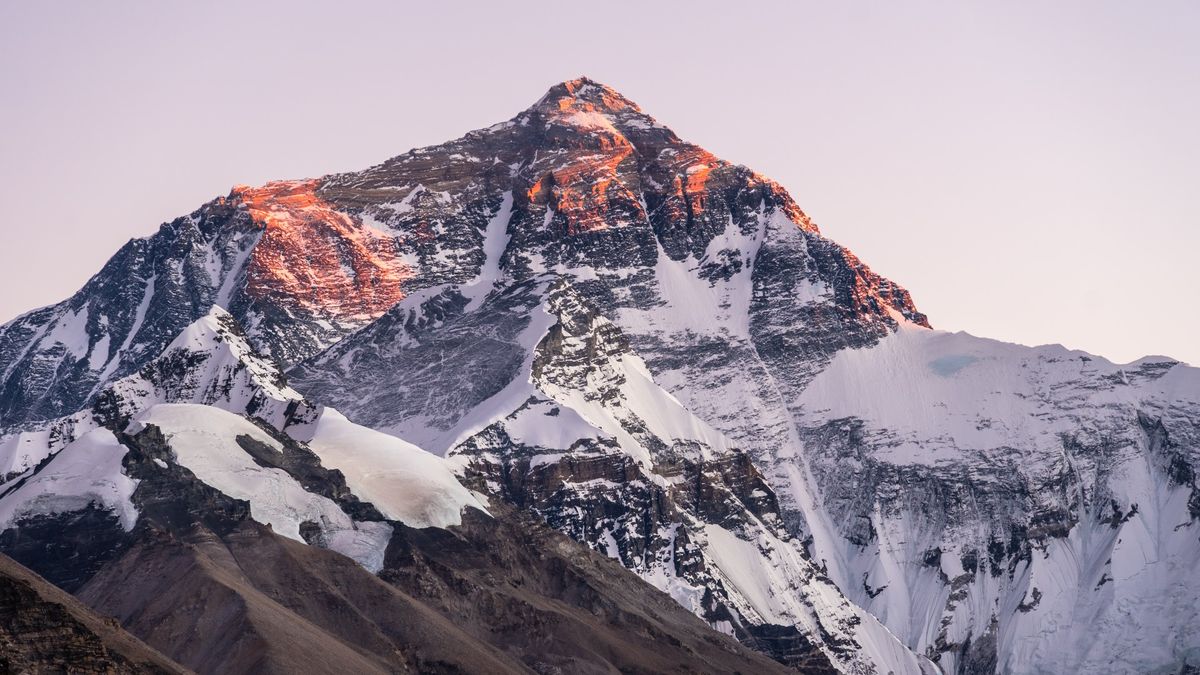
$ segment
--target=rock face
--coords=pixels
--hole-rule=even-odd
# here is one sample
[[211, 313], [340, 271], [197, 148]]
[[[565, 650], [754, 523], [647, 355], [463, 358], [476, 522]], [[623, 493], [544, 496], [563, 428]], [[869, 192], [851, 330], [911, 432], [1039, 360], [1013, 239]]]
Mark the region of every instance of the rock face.
[[154, 236], [130, 241], [76, 295], [60, 304], [24, 315], [0, 329], [0, 428], [55, 418], [87, 406], [108, 385], [157, 357], [191, 322], [207, 314], [214, 305], [228, 309], [251, 334], [258, 349], [282, 363], [297, 361], [378, 317], [400, 298], [410, 269], [400, 258], [393, 237], [340, 213], [314, 195], [314, 181], [274, 183], [255, 189], [238, 186], [228, 196], [214, 200], [187, 216], [163, 225]]
[[[382, 427], [448, 455], [467, 484], [539, 516], [563, 533], [618, 561], [715, 626], [791, 665], [809, 668], [828, 663], [851, 673], [882, 667], [918, 673], [922, 664], [873, 619], [848, 602], [808, 558], [803, 542], [785, 531], [774, 493], [747, 456], [657, 385], [619, 328], [596, 312], [566, 280], [541, 275], [493, 294], [472, 308], [457, 288], [423, 300], [410, 297], [361, 334], [293, 372], [293, 379], [315, 396], [365, 413], [379, 400], [379, 413], [393, 415]], [[423, 401], [424, 407], [397, 407], [397, 400]], [[359, 391], [379, 392], [378, 397], [357, 398]], [[438, 354], [436, 370], [424, 354]], [[408, 420], [393, 416], [402, 409], [411, 412]]]
[[800, 420], [810, 469], [823, 494], [823, 508], [847, 545], [831, 551], [825, 562], [847, 592], [908, 643], [933, 656], [950, 672], [1148, 672], [1167, 664], [1191, 663], [1199, 640], [1196, 597], [1200, 590], [1200, 494], [1195, 479], [1200, 371], [1158, 356], [1122, 366], [1058, 346], [1027, 348], [973, 337], [906, 327], [871, 348], [843, 353], [803, 392]]
[[526, 368], [501, 392], [470, 413], [473, 428], [486, 424], [449, 450], [468, 483], [542, 516], [553, 527], [615, 559], [706, 620], [784, 662], [803, 667], [831, 661], [846, 671], [866, 671], [880, 663], [919, 671], [920, 665], [872, 618], [851, 605], [808, 559], [801, 542], [785, 532], [773, 491], [747, 457], [656, 385], [619, 330], [589, 307], [564, 281], [547, 289], [541, 311], [552, 322], [539, 339]]
[[[622, 568], [524, 514], [499, 504], [488, 507], [458, 483], [443, 460], [418, 449], [397, 458], [394, 438], [388, 465], [343, 463], [383, 436], [306, 403], [245, 341], [244, 332], [219, 308], [191, 325], [161, 356], [107, 390], [43, 459], [0, 488], [1, 546], [179, 662], [198, 672], [608, 672], [784, 672], [784, 667], [716, 632]], [[13, 640], [22, 659], [58, 654], [28, 643], [38, 636], [14, 624]], [[84, 665], [108, 653], [72, 642], [64, 658]], [[43, 635], [57, 625], [53, 616], [31, 613]], [[358, 495], [381, 496], [378, 508]]]
[[[907, 293], [824, 236], [777, 183], [687, 143], [611, 88], [584, 78], [562, 83], [512, 119], [444, 144], [409, 152], [363, 171], [235, 190], [121, 250], [75, 297], [0, 327], [0, 546], [63, 586], [106, 597], [94, 579], [131, 579], [147, 560], [251, 560], [237, 537], [267, 537], [275, 555], [356, 560], [364, 578], [382, 579], [458, 625], [478, 647], [464, 669], [635, 667], [615, 644], [666, 629], [667, 623], [630, 624], [608, 602], [626, 592], [664, 599], [630, 574], [619, 588], [597, 580], [623, 567], [666, 593], [699, 620], [788, 665], [846, 672], [1172, 672], [1200, 666], [1197, 475], [1200, 386], [1195, 369], [1158, 357], [1122, 366], [1063, 348], [1025, 348], [932, 330]], [[606, 647], [579, 654], [590, 620], [540, 614], [562, 601], [616, 628]], [[549, 546], [548, 524], [565, 556], [548, 561], [521, 547], [482, 553], [510, 534]], [[369, 671], [400, 637], [359, 644], [334, 631]], [[521, 634], [532, 624], [559, 651], [541, 663]], [[157, 553], [144, 533], [150, 525], [187, 546]], [[406, 667], [445, 656], [428, 646], [404, 654]], [[279, 581], [256, 577], [232, 591], [243, 599]], [[264, 486], [295, 499], [285, 508], [261, 501]], [[244, 621], [265, 636], [273, 608]], [[53, 478], [95, 465], [98, 471], [67, 483]], [[290, 628], [270, 639], [286, 646], [301, 635]], [[554, 585], [563, 573], [589, 587]], [[513, 597], [512, 588], [537, 588], [536, 597]], [[254, 476], [251, 488], [229, 478]]]
[[16, 673], [78, 672], [160, 674], [189, 672], [125, 631], [114, 620], [102, 618], [82, 603], [7, 557], [0, 554], [0, 672]]

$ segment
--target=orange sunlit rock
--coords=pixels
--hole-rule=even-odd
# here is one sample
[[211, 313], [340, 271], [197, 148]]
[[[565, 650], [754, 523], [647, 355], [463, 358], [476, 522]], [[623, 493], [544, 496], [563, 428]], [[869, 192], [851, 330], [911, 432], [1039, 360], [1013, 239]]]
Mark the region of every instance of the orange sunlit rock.
[[234, 201], [245, 206], [254, 222], [263, 228], [263, 235], [252, 253], [247, 272], [246, 291], [250, 297], [270, 299], [285, 306], [302, 309], [312, 314], [354, 323], [364, 323], [380, 316], [404, 297], [403, 283], [413, 275], [411, 269], [398, 257], [394, 237], [357, 222], [348, 215], [337, 211], [315, 194], [317, 181], [271, 182], [261, 187], [235, 186], [231, 196]]
[[637, 197], [621, 179], [618, 172], [620, 164], [633, 153], [633, 149], [626, 141], [623, 146], [615, 146], [611, 153], [587, 158], [558, 169], [551, 174], [555, 209], [566, 221], [568, 234], [573, 235], [607, 228], [610, 224], [614, 197], [626, 206], [637, 203]]
[[[579, 78], [562, 83], [563, 95], [557, 101], [558, 109], [563, 112], [575, 111], [586, 112], [617, 112], [630, 108], [637, 108], [633, 104], [616, 92], [608, 88], [589, 81], [585, 78]], [[587, 87], [593, 87], [599, 90], [599, 105], [593, 102], [577, 96], [581, 89]]]
[[606, 115], [626, 108], [631, 105], [614, 93], [602, 92], [600, 104], [573, 96], [581, 86], [595, 86], [578, 81], [564, 83], [566, 94], [557, 100], [550, 118], [553, 123], [567, 127], [587, 128], [588, 134], [577, 137], [587, 140], [587, 154], [579, 153], [586, 148], [575, 148], [570, 161], [537, 180], [529, 189], [527, 195], [531, 203], [551, 203], [558, 215], [565, 220], [567, 234], [572, 235], [605, 229], [620, 218], [611, 217], [620, 209], [626, 212], [640, 210], [638, 197], [622, 178], [622, 164], [631, 159], [635, 152], [633, 145], [611, 122]]

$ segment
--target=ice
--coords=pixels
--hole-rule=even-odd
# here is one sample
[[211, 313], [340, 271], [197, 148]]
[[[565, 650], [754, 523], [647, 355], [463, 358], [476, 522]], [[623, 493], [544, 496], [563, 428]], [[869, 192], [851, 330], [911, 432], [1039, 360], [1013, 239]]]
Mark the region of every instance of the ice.
[[130, 498], [139, 482], [126, 476], [121, 462], [127, 451], [109, 430], [101, 428], [90, 431], [65, 447], [42, 469], [0, 500], [0, 531], [9, 528], [24, 517], [79, 511], [91, 504], [112, 512], [126, 531], [132, 530], [137, 518], [137, 511]]
[[[131, 431], [148, 424], [156, 425], [166, 436], [176, 462], [190, 470], [198, 479], [231, 497], [249, 502], [252, 519], [271, 526], [274, 532], [298, 541], [305, 541], [300, 532], [301, 523], [314, 522], [320, 527], [327, 546], [354, 559], [369, 569], [378, 570], [390, 533], [390, 526], [378, 523], [356, 523], [330, 498], [306, 491], [291, 475], [280, 469], [260, 466], [236, 441], [243, 435], [278, 452], [282, 452], [282, 446], [260, 428], [241, 416], [211, 406], [188, 404], [158, 404], [139, 414], [132, 424]], [[389, 527], [385, 537], [383, 527]]]
[[362, 500], [372, 503], [386, 517], [415, 528], [434, 527], [444, 528], [461, 524], [462, 509], [471, 507], [487, 513], [487, 509], [456, 479], [446, 461], [401, 439], [352, 423], [334, 409], [326, 407], [322, 411], [309, 446], [321, 459], [323, 465], [342, 472], [352, 492]]

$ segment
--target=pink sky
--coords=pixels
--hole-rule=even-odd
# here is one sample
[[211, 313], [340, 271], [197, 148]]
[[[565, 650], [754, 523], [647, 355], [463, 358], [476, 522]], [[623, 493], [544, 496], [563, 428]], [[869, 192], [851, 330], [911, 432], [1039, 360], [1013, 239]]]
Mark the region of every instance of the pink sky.
[[1146, 354], [1168, 354], [1200, 365], [1197, 253], [1200, 240], [1200, 2], [663, 3], [426, 3], [407, 7], [397, 3], [0, 3], [0, 321], [72, 294], [127, 238], [141, 236], [238, 184], [364, 168], [415, 146], [437, 143], [507, 118], [532, 103], [554, 82], [585, 74], [617, 88], [685, 138], [779, 180], [830, 237], [849, 247], [876, 270], [908, 287], [935, 326], [1029, 344], [1058, 342], [1125, 362]]

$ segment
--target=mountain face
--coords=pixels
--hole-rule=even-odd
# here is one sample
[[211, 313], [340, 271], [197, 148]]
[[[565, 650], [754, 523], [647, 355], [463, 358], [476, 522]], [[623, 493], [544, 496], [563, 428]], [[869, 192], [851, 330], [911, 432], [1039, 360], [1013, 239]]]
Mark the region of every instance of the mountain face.
[[167, 674], [188, 672], [111, 622], [107, 622], [78, 600], [47, 582], [5, 556], [0, 556], [0, 670], [7, 673], [46, 672], [85, 672]]
[[[383, 314], [404, 295], [451, 282], [486, 296], [501, 271], [519, 277], [562, 266], [597, 268], [605, 278], [642, 267], [644, 274], [621, 279], [622, 293], [637, 294], [662, 253], [673, 263], [705, 257], [703, 278], [732, 292], [731, 276], [749, 272], [751, 251], [737, 251], [722, 238], [709, 256], [707, 246], [732, 227], [743, 233], [761, 225], [755, 214], [768, 209], [820, 249], [810, 262], [809, 278], [828, 277], [840, 311], [885, 318], [888, 306], [921, 323], [905, 291], [871, 273], [848, 252], [820, 238], [811, 222], [776, 183], [681, 140], [615, 91], [584, 79], [561, 84], [517, 118], [442, 146], [413, 151], [360, 173], [273, 183], [259, 188], [241, 187], [162, 227], [154, 236], [129, 242], [70, 300], [14, 319], [0, 331], [0, 427], [58, 417], [84, 407], [103, 387], [157, 356], [184, 328], [215, 304], [231, 311], [262, 352], [286, 366], [301, 361]], [[822, 323], [831, 331], [839, 319], [829, 314]], [[597, 282], [595, 293], [614, 293]]]
[[[550, 525], [618, 561], [716, 627], [788, 663], [800, 665], [821, 651], [847, 672], [867, 672], [884, 664], [920, 672], [920, 662], [871, 616], [849, 602], [809, 558], [802, 541], [787, 533], [774, 492], [749, 458], [720, 433], [687, 411], [674, 396], [658, 386], [621, 331], [588, 304], [568, 281], [544, 277], [492, 295], [473, 310], [456, 287], [423, 301], [407, 299], [380, 321], [323, 357], [292, 372], [296, 382], [319, 398], [364, 410], [374, 402], [356, 397], [357, 391], [399, 392], [431, 402], [415, 425], [382, 426], [403, 437], [418, 437], [426, 447], [445, 451], [466, 484], [544, 518]], [[472, 373], [489, 372], [507, 375], [489, 389], [471, 391]], [[365, 338], [372, 345], [410, 345], [394, 363], [390, 353], [359, 349]], [[430, 366], [425, 351], [441, 358], [426, 388], [419, 374]], [[361, 384], [359, 374], [384, 374], [387, 380]], [[314, 379], [326, 366], [337, 371], [325, 381]], [[380, 410], [395, 410], [394, 396], [387, 394]], [[502, 328], [484, 340], [486, 327]]]
[[1166, 664], [1193, 663], [1200, 639], [1197, 594], [1200, 590], [1200, 494], [1195, 475], [1200, 414], [1200, 370], [1157, 356], [1122, 366], [1058, 346], [1031, 348], [905, 326], [873, 347], [841, 353], [802, 394], [799, 428], [815, 483], [822, 487], [823, 507], [851, 545], [829, 550], [829, 567], [850, 598], [871, 611], [908, 644], [944, 653], [941, 662], [962, 670], [978, 669], [981, 661], [1003, 672], [1152, 672]]
[[[856, 673], [1178, 672], [1200, 667], [1200, 490], [1200, 374], [1165, 357], [1121, 365], [1057, 347], [1028, 348], [933, 330], [905, 291], [826, 238], [778, 184], [682, 140], [616, 91], [585, 78], [562, 83], [513, 119], [357, 172], [234, 190], [121, 250], [76, 296], [0, 327], [0, 548], [100, 609], [179, 662], [200, 671], [294, 668], [298, 663], [480, 672], [597, 668], [763, 672], [773, 667]], [[229, 601], [239, 606], [237, 629], [217, 631], [215, 619]], [[181, 601], [212, 608], [194, 617], [172, 613]], [[298, 587], [329, 589], [320, 604], [303, 600]], [[337, 607], [363, 618], [359, 629], [339, 624]], [[776, 659], [773, 666], [719, 633]], [[206, 637], [190, 644], [177, 640], [188, 629]]]
[[[783, 672], [784, 667], [718, 633], [616, 564], [557, 533], [529, 515], [471, 492], [457, 480], [446, 461], [403, 441], [354, 424], [331, 408], [316, 408], [285, 384], [282, 375], [246, 343], [244, 333], [227, 312], [217, 307], [186, 329], [161, 356], [102, 392], [93, 408], [52, 424], [61, 434], [19, 438], [22, 445], [44, 444], [0, 490], [0, 547], [189, 669], [199, 672], [611, 672]], [[819, 652], [810, 663], [829, 671]]]

